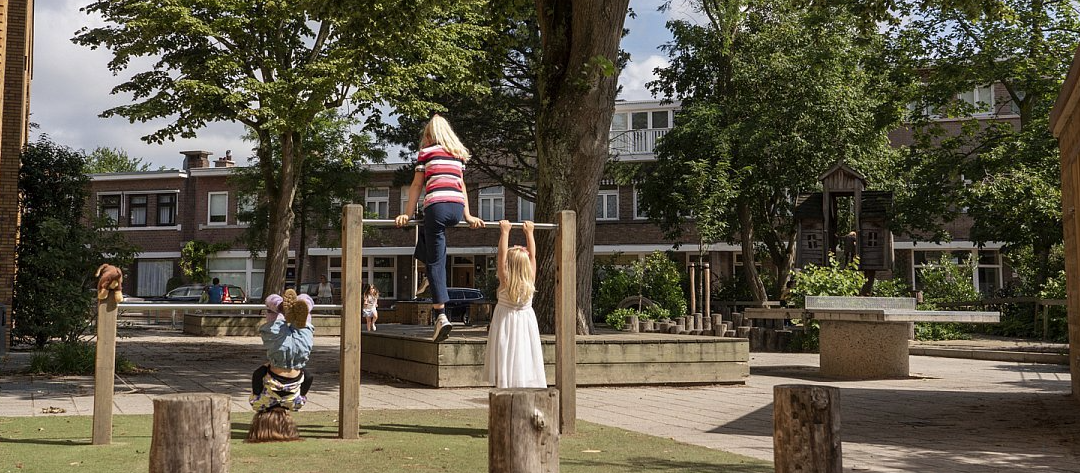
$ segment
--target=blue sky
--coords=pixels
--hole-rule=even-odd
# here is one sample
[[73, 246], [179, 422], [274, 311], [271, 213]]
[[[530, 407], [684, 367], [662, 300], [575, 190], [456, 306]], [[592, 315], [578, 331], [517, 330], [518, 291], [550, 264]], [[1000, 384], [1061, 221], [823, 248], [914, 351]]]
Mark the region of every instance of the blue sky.
[[[102, 25], [101, 20], [79, 11], [89, 0], [51, 0], [36, 3], [34, 66], [31, 96], [31, 120], [41, 126], [30, 139], [36, 139], [40, 133], [47, 133], [55, 142], [79, 149], [92, 150], [99, 146], [124, 149], [130, 156], [141, 158], [155, 169], [161, 166], [178, 167], [182, 164], [180, 150], [201, 149], [211, 151], [214, 157], [223, 156], [229, 148], [241, 165], [250, 153], [251, 144], [239, 139], [244, 131], [242, 126], [232, 123], [214, 123], [199, 131], [196, 139], [167, 142], [162, 145], [149, 145], [138, 139], [158, 128], [163, 122], [129, 124], [126, 119], [116, 117], [105, 119], [96, 116], [104, 110], [123, 103], [130, 97], [109, 95], [110, 89], [121, 81], [105, 67], [112, 55], [107, 51], [92, 50], [72, 44], [70, 40], [79, 28]], [[631, 7], [637, 14], [637, 18], [627, 18], [626, 26], [631, 32], [622, 40], [622, 48], [631, 54], [631, 62], [619, 77], [623, 90], [620, 99], [641, 100], [652, 98], [643, 85], [653, 77], [652, 69], [666, 64], [666, 59], [658, 47], [672, 38], [663, 25], [671, 17], [691, 19], [695, 16], [683, 0], [675, 0], [674, 9], [665, 13], [657, 12], [662, 0], [630, 0]]]

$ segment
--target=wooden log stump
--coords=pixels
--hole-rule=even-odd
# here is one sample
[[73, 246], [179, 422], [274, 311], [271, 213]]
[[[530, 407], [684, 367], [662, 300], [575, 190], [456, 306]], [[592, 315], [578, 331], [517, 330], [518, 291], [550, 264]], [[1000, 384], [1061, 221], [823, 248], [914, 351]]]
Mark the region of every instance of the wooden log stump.
[[758, 352], [765, 351], [764, 344], [764, 328], [755, 326], [751, 328], [750, 346], [750, 350]]
[[736, 336], [740, 338], [749, 338], [752, 327], [746, 326], [740, 326], [736, 328]]
[[230, 396], [223, 394], [199, 393], [163, 395], [153, 399], [154, 412], [149, 464], [149, 473], [227, 473], [230, 453]]
[[772, 328], [766, 328], [765, 331], [765, 350], [769, 352], [779, 352], [778, 343], [777, 331]]
[[711, 334], [713, 329], [712, 318], [711, 316], [703, 316], [701, 329], [703, 334]]
[[742, 313], [734, 312], [731, 317], [731, 321], [733, 322], [733, 326], [737, 327], [738, 326], [742, 326], [747, 324], [744, 323], [746, 319]]
[[513, 389], [494, 389], [489, 392], [489, 473], [512, 473], [523, 472], [554, 473], [559, 471], [559, 397], [557, 388], [517, 388]]
[[627, 324], [631, 333], [639, 333], [639, 321], [637, 315], [631, 315]]
[[682, 332], [687, 330], [686, 319], [688, 319], [684, 316], [677, 317], [675, 322], [677, 327], [679, 328], [679, 332]]
[[723, 333], [723, 337], [730, 338], [732, 338], [736, 336], [736, 331], [734, 330], [727, 330]]
[[821, 473], [839, 473], [843, 472], [840, 427], [840, 395], [838, 387], [813, 385], [779, 385], [774, 387], [774, 464], [776, 473], [814, 472]]

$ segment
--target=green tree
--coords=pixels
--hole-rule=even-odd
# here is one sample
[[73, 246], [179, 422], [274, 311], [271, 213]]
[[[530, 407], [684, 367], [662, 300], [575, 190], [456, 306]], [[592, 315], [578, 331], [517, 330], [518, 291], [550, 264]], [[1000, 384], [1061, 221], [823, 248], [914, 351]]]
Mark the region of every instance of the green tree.
[[141, 172], [150, 170], [150, 165], [143, 162], [142, 158], [135, 158], [128, 155], [124, 150], [117, 148], [98, 147], [87, 156], [86, 173], [110, 173], [133, 172]]
[[[358, 189], [367, 181], [367, 172], [361, 165], [370, 162], [381, 162], [385, 160], [385, 152], [375, 147], [370, 136], [353, 134], [350, 130], [356, 120], [341, 116], [332, 109], [319, 114], [303, 138], [306, 143], [305, 152], [309, 154], [304, 161], [304, 166], [293, 203], [293, 210], [296, 215], [293, 229], [299, 233], [300, 247], [297, 259], [296, 287], [304, 280], [304, 264], [308, 243], [313, 238], [324, 246], [340, 246], [342, 205], [356, 201]], [[266, 236], [269, 223], [268, 198], [262, 190], [260, 172], [256, 167], [240, 168], [229, 178], [239, 191], [241, 199], [251, 204], [239, 212], [238, 218], [249, 223], [241, 238], [253, 254], [267, 248]]]
[[[1048, 128], [1048, 117], [1080, 37], [1080, 19], [1075, 2], [1032, 0], [1002, 0], [996, 12], [975, 14], [947, 6], [918, 6], [903, 33], [913, 55], [912, 62], [926, 78], [917, 91], [912, 123], [917, 139], [905, 155], [902, 178], [909, 183], [898, 193], [899, 222], [917, 238], [940, 239], [951, 238], [942, 225], [965, 212], [974, 220], [970, 238], [979, 243], [994, 241], [1003, 242], [1006, 255], [1032, 254], [1032, 265], [1041, 269], [1034, 275], [1035, 292], [1056, 269], [1050, 266], [1052, 249], [1062, 241], [1059, 156], [1056, 142]], [[947, 131], [938, 117], [958, 119], [962, 124], [957, 131]], [[989, 86], [999, 84], [1005, 96], [984, 97]], [[975, 89], [981, 89], [980, 97], [972, 97]]]
[[[267, 198], [268, 219], [267, 262], [264, 287], [283, 287], [288, 247], [294, 220], [293, 203], [307, 154], [304, 137], [320, 111], [337, 108], [350, 99], [353, 111], [378, 115], [377, 103], [415, 114], [433, 105], [419, 98], [440, 90], [469, 91], [472, 87], [469, 64], [482, 56], [478, 51], [491, 30], [486, 26], [500, 9], [486, 0], [357, 1], [335, 2], [268, 2], [256, 0], [98, 0], [83, 8], [84, 12], [103, 16], [104, 26], [81, 29], [73, 40], [79, 44], [113, 51], [109, 69], [118, 74], [139, 58], [153, 58], [152, 64], [112, 89], [115, 94], [132, 94], [133, 102], [106, 110], [102, 116], [122, 116], [132, 120], [166, 119], [169, 123], [142, 139], [159, 143], [177, 136], [190, 138], [209, 121], [236, 121], [246, 125], [257, 138], [255, 157]], [[271, 156], [275, 141], [280, 148], [279, 157]]]
[[[893, 155], [886, 134], [900, 119], [900, 103], [893, 96], [892, 45], [875, 29], [864, 29], [859, 17], [839, 7], [804, 8], [790, 3], [729, 0], [703, 0], [696, 3], [710, 20], [701, 26], [678, 20], [667, 23], [675, 38], [666, 48], [672, 64], [658, 70], [658, 80], [650, 84], [654, 93], [682, 101], [682, 112], [676, 117], [675, 126], [657, 145], [657, 161], [647, 174], [641, 189], [643, 211], [673, 238], [687, 231], [686, 217], [692, 214], [698, 235], [706, 243], [721, 241], [740, 242], [744, 261], [754, 261], [760, 247], [777, 270], [774, 293], [784, 292], [794, 260], [795, 231], [792, 213], [798, 194], [816, 190], [818, 174], [841, 160], [861, 171], [872, 184], [892, 182], [886, 170]], [[756, 300], [767, 300], [767, 289], [755, 264], [744, 264], [745, 278]]]
[[131, 264], [135, 250], [119, 233], [107, 230], [116, 223], [96, 214], [88, 221], [82, 217], [87, 208], [89, 181], [85, 171], [86, 157], [81, 153], [56, 143], [43, 135], [38, 141], [27, 145], [22, 154], [19, 176], [20, 218], [20, 236], [16, 251], [19, 268], [15, 278], [12, 312], [16, 321], [14, 336], [28, 339], [40, 348], [56, 337], [68, 343], [76, 341], [89, 325], [95, 314], [93, 307], [96, 297], [94, 273], [100, 264], [107, 262], [122, 268]]

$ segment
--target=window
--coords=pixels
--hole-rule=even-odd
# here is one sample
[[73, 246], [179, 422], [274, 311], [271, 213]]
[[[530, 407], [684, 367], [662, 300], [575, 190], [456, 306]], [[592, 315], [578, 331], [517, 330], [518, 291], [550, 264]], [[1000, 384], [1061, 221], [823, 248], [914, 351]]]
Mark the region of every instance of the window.
[[879, 233], [876, 231], [866, 231], [864, 236], [865, 240], [865, 247], [870, 248], [874, 248], [879, 246]]
[[225, 225], [227, 222], [228, 196], [228, 192], [210, 192], [208, 195], [208, 225]]
[[970, 261], [975, 265], [971, 272], [972, 284], [982, 294], [991, 295], [1001, 288], [1002, 267], [999, 250], [969, 250], [923, 251], [917, 250], [912, 252], [912, 278], [915, 282], [916, 289], [922, 289], [922, 280], [921, 269], [939, 263], [944, 254], [953, 264], [964, 266]]
[[641, 202], [640, 189], [635, 186], [633, 195], [634, 197], [634, 218], [639, 220], [648, 218], [647, 217], [641, 208]]
[[103, 195], [99, 197], [100, 207], [100, 214], [110, 218], [113, 223], [116, 224], [120, 221], [121, 195]]
[[396, 298], [396, 272], [395, 259], [392, 257], [364, 257], [364, 267], [365, 279], [373, 284], [378, 288], [380, 295], [380, 299], [392, 299]]
[[535, 220], [535, 203], [527, 200], [522, 197], [518, 197], [518, 221], [524, 221], [528, 220], [533, 221]]
[[598, 193], [596, 212], [596, 220], [618, 220], [618, 190], [602, 190]]
[[656, 111], [652, 112], [652, 119], [651, 128], [658, 129], [663, 129], [670, 128], [669, 111]]
[[628, 115], [625, 113], [614, 113], [612, 118], [611, 129], [613, 131], [624, 131], [628, 129]]
[[815, 250], [820, 248], [820, 241], [816, 233], [806, 233], [804, 238], [807, 250]]
[[157, 224], [163, 226], [169, 225], [167, 226], [175, 225], [176, 205], [176, 194], [162, 194], [157, 196], [157, 212], [158, 216], [157, 220]]
[[132, 195], [129, 200], [129, 226], [146, 226], [147, 222], [147, 195]]
[[490, 187], [479, 189], [479, 217], [485, 221], [496, 221], [505, 219], [504, 206], [504, 190], [502, 186], [494, 186]]
[[380, 219], [389, 219], [389, 187], [370, 187], [365, 190], [365, 213], [374, 214]]
[[255, 197], [250, 195], [242, 195], [237, 198], [236, 222], [239, 226], [241, 224], [246, 225], [250, 223], [249, 219], [255, 210]]
[[636, 130], [649, 129], [649, 124], [648, 122], [649, 118], [649, 112], [633, 112], [631, 115], [631, 129]]
[[995, 105], [993, 95], [992, 88], [989, 84], [968, 91], [960, 92], [958, 99], [974, 107], [977, 113], [987, 113], [992, 111]]
[[168, 280], [173, 277], [173, 264], [171, 260], [139, 260], [137, 264], [137, 273], [136, 296], [159, 296], [165, 294]]

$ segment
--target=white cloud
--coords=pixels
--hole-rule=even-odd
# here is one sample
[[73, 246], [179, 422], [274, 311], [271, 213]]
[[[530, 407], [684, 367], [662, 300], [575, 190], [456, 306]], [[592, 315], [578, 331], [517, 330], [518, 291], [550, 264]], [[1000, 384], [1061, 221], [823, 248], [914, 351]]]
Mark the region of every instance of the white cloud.
[[653, 98], [652, 95], [645, 86], [646, 83], [656, 78], [654, 70], [659, 67], [666, 67], [669, 63], [665, 58], [659, 55], [651, 55], [639, 62], [633, 61], [629, 62], [623, 70], [618, 81], [622, 87], [620, 98], [627, 100], [648, 100]]
[[707, 16], [696, 6], [696, 2], [691, 0], [672, 0], [666, 13], [668, 20], [680, 20], [689, 22], [693, 24], [701, 25], [707, 22]]
[[[141, 142], [140, 137], [151, 133], [168, 122], [161, 120], [145, 123], [129, 124], [126, 119], [118, 117], [104, 119], [97, 116], [106, 109], [129, 102], [131, 96], [110, 94], [111, 89], [123, 80], [125, 76], [114, 76], [106, 67], [113, 54], [105, 49], [94, 50], [74, 44], [71, 40], [80, 28], [100, 26], [104, 20], [79, 11], [85, 0], [65, 0], [50, 2], [39, 2], [35, 10], [34, 67], [30, 101], [31, 121], [41, 125], [37, 132], [47, 134], [57, 143], [88, 151], [100, 146], [124, 149], [130, 156], [141, 158], [153, 166], [180, 167], [182, 163], [181, 150], [204, 149], [223, 157], [225, 149], [232, 149], [236, 160], [248, 156], [252, 144], [242, 141], [243, 127], [239, 124], [215, 123], [198, 132], [198, 138], [152, 145]], [[150, 63], [146, 61], [133, 63], [131, 70], [140, 70]]]

